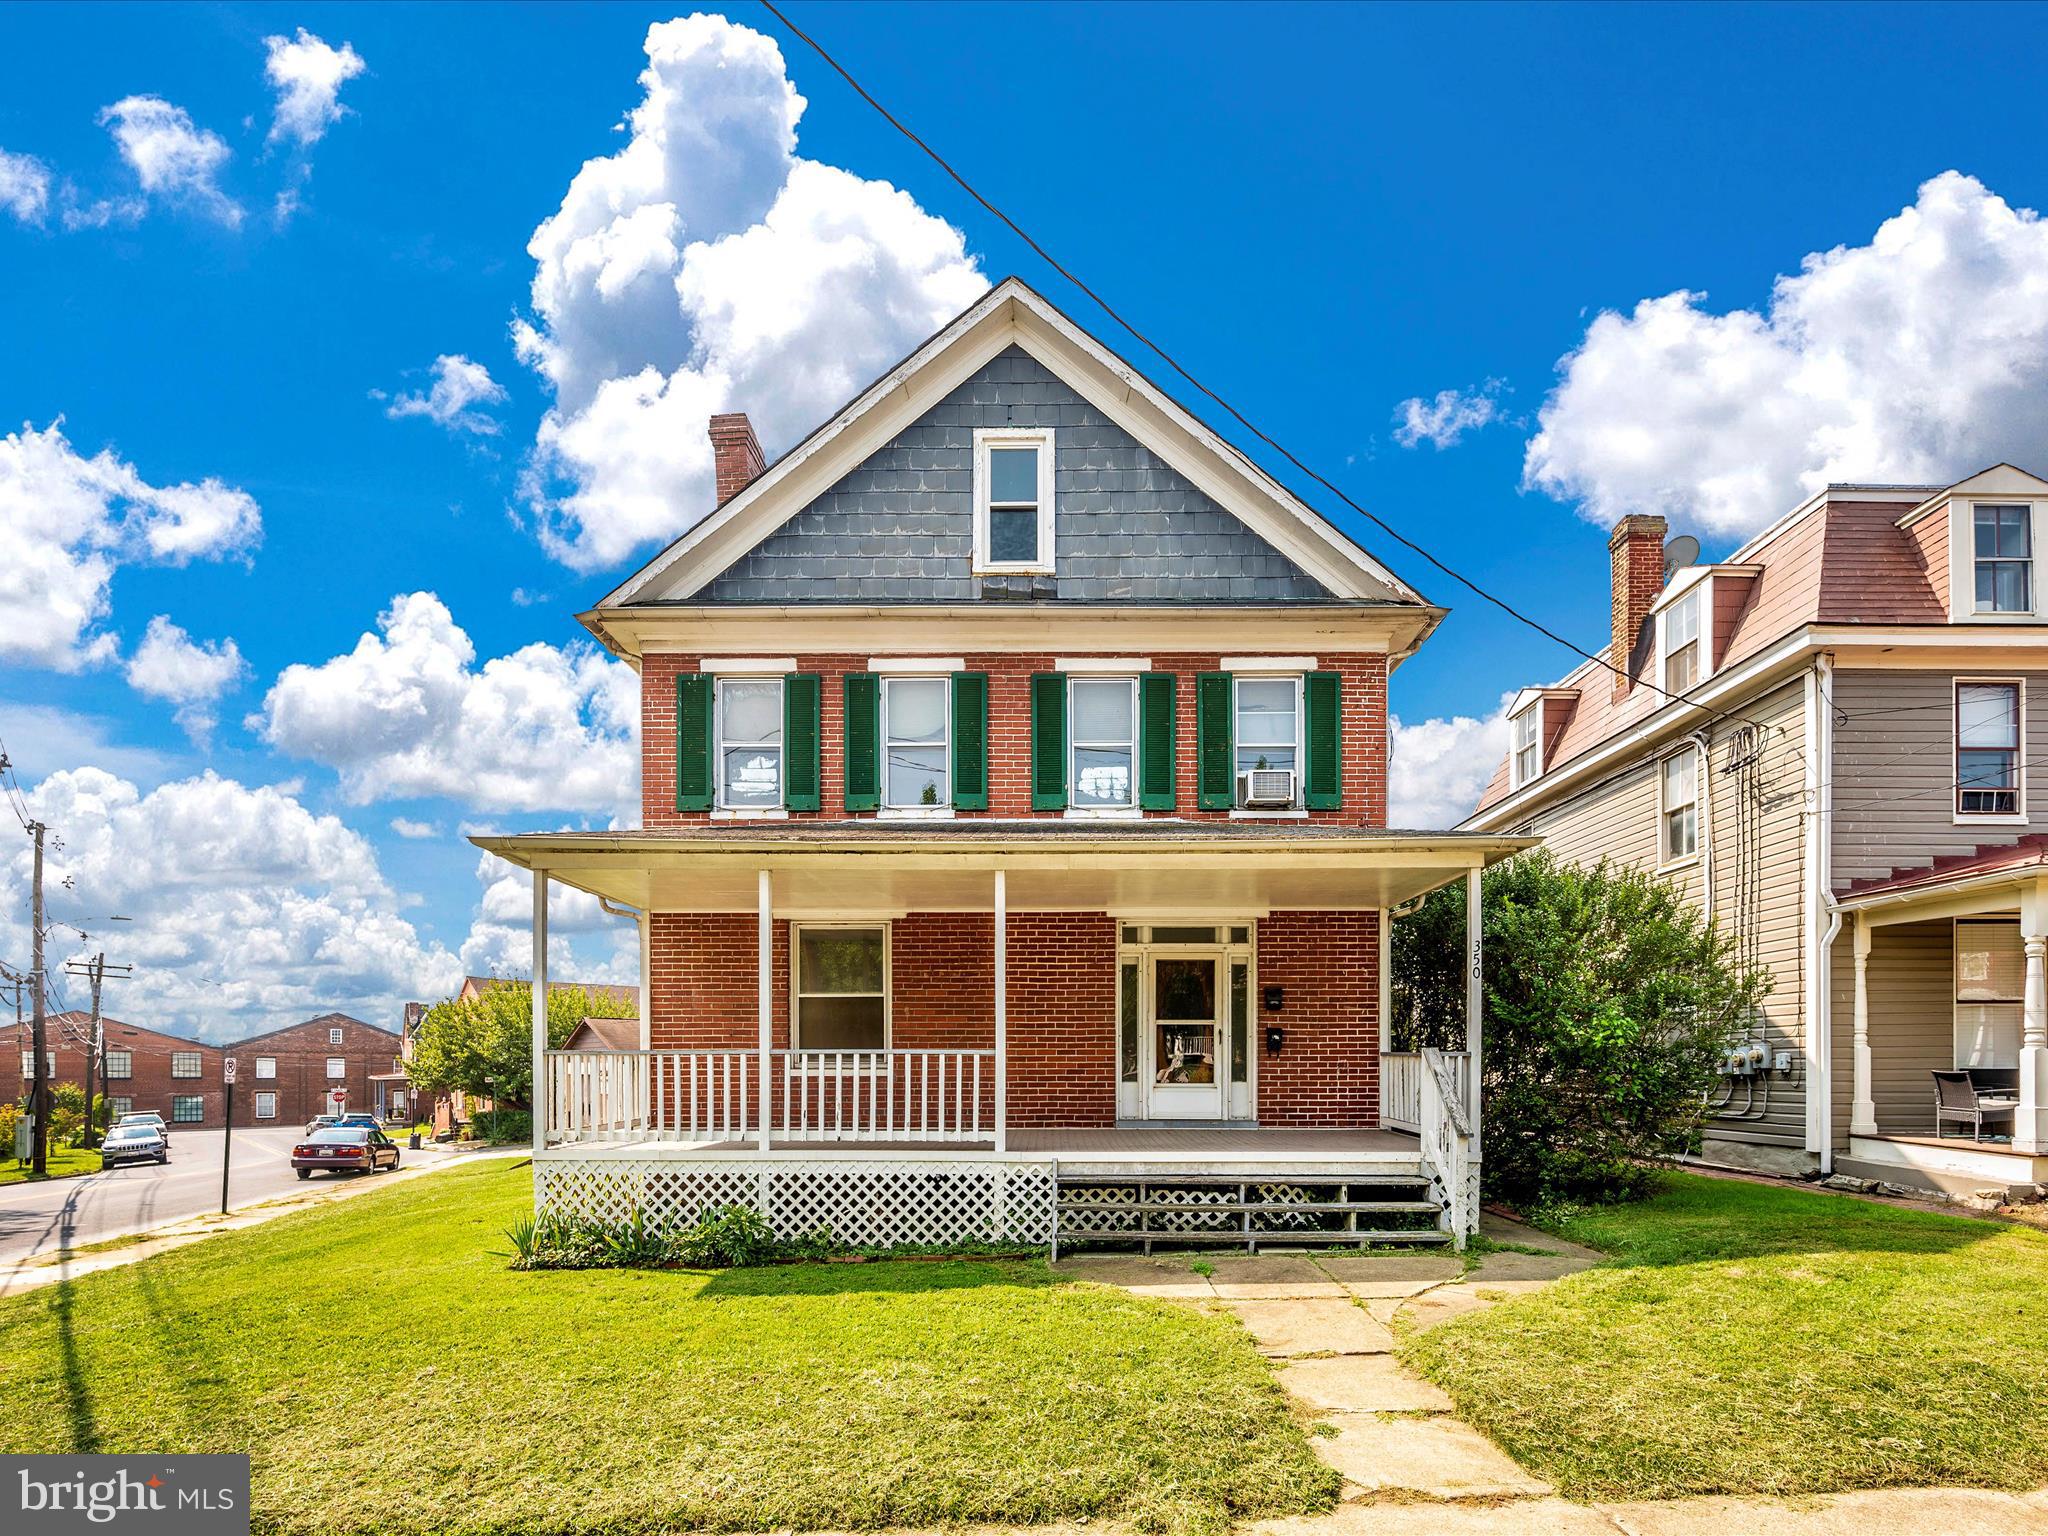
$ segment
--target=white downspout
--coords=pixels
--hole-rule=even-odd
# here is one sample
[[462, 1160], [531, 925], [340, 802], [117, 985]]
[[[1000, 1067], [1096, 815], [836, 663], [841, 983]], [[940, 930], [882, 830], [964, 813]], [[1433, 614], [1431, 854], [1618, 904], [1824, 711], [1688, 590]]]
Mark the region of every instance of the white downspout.
[[1702, 862], [1701, 867], [1702, 881], [1701, 908], [1703, 920], [1709, 925], [1713, 922], [1715, 867], [1714, 849], [1715, 835], [1714, 806], [1712, 790], [1712, 743], [1710, 729], [1702, 729], [1691, 734], [1698, 753], [1698, 787], [1701, 805], [1702, 836], [1701, 845]]
[[1833, 662], [1828, 653], [1817, 654], [1807, 680], [1806, 699], [1809, 749], [1806, 754], [1809, 809], [1805, 889], [1806, 925], [1810, 954], [1806, 1023], [1809, 1138], [1823, 1175], [1833, 1172], [1832, 1121], [1832, 1077], [1831, 952], [1843, 920], [1832, 894], [1832, 820], [1834, 708], [1832, 702]]

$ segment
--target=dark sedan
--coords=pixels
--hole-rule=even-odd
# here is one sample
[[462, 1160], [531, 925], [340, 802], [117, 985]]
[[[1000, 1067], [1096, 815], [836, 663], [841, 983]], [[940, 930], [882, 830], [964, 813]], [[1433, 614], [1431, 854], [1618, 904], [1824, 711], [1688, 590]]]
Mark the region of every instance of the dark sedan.
[[399, 1166], [400, 1154], [397, 1144], [374, 1127], [337, 1125], [317, 1130], [293, 1147], [290, 1162], [301, 1179], [309, 1178], [314, 1171], [323, 1169], [338, 1172], [372, 1172]]

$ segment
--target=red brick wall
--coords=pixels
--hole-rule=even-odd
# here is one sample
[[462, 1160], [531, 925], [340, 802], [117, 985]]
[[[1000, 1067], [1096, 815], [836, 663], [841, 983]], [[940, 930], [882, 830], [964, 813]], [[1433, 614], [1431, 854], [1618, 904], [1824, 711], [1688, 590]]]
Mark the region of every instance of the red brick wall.
[[[346, 1112], [375, 1112], [376, 1102], [370, 1075], [395, 1071], [400, 1049], [400, 1036], [344, 1014], [328, 1014], [223, 1047], [220, 1054], [236, 1057], [238, 1068], [232, 1118], [235, 1126], [302, 1127], [318, 1114], [332, 1112], [326, 1095], [336, 1085], [347, 1089]], [[259, 1120], [256, 1116], [256, 1093], [277, 1092], [277, 1115]], [[277, 1075], [274, 1080], [257, 1077], [257, 1058], [275, 1058]], [[327, 1058], [342, 1057], [346, 1072], [339, 1080], [326, 1077]], [[337, 1027], [343, 1032], [340, 1044], [329, 1043], [329, 1031]]]
[[[1260, 1124], [1372, 1126], [1378, 1119], [1377, 914], [1370, 912], [1277, 913], [1257, 925], [1258, 983], [1284, 987], [1283, 1011], [1255, 1018]], [[1009, 1122], [1014, 1127], [1103, 1127], [1116, 1120], [1116, 923], [1105, 914], [1012, 912], [1009, 919]], [[756, 1045], [756, 918], [749, 914], [654, 914], [651, 919], [652, 1043], [656, 1048], [749, 1049]], [[986, 914], [915, 913], [891, 925], [892, 1043], [899, 1049], [987, 1049], [993, 1042], [992, 919]], [[773, 1043], [788, 1045], [789, 923], [775, 924]], [[1284, 1027], [1286, 1040], [1278, 1056], [1264, 1051], [1264, 1028]]]
[[[131, 1076], [107, 1081], [106, 1096], [131, 1098], [134, 1111], [155, 1110], [169, 1123], [173, 1117], [173, 1096], [197, 1095], [202, 1098], [203, 1118], [185, 1126], [222, 1126], [223, 1090], [222, 1053], [219, 1047], [161, 1033], [108, 1018], [101, 1023], [108, 1048], [131, 1053]], [[80, 1042], [89, 1027], [89, 1015], [68, 1012], [46, 1018], [46, 1047], [56, 1051], [56, 1073], [51, 1083], [84, 1084], [86, 1054]], [[0, 1070], [0, 1082], [20, 1073], [21, 1053], [32, 1045], [32, 1026], [24, 1023], [17, 1034], [12, 1024], [0, 1030], [8, 1055]], [[172, 1053], [196, 1051], [202, 1056], [199, 1078], [172, 1078]], [[24, 1075], [17, 1096], [25, 1101], [32, 1085]], [[93, 1086], [98, 1091], [98, 1067]]]
[[[1343, 804], [1339, 810], [1309, 812], [1311, 820], [1372, 826], [1384, 826], [1386, 813], [1386, 658], [1381, 654], [1323, 657], [1324, 668], [1342, 674]], [[1030, 805], [1029, 676], [1054, 669], [1049, 655], [986, 654], [965, 656], [966, 668], [990, 675], [990, 806], [986, 816], [1058, 816], [1058, 812], [1033, 812]], [[643, 825], [651, 827], [709, 820], [709, 812], [678, 812], [675, 806], [675, 680], [679, 674], [697, 672], [702, 657], [648, 652], [642, 661]], [[842, 766], [843, 674], [867, 669], [866, 655], [813, 655], [798, 658], [800, 669], [822, 673], [822, 810], [797, 817], [845, 818]], [[1153, 670], [1177, 675], [1177, 816], [1227, 820], [1227, 812], [1197, 810], [1195, 682], [1198, 673], [1218, 670], [1219, 655], [1175, 653], [1150, 656]]]

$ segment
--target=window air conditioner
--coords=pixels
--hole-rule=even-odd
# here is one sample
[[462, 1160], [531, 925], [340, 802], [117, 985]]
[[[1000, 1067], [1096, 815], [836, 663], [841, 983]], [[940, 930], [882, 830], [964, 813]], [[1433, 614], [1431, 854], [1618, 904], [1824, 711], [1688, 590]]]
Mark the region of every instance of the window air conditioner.
[[1295, 777], [1292, 769], [1254, 769], [1238, 773], [1237, 788], [1238, 803], [1245, 808], [1291, 808], [1295, 803]]

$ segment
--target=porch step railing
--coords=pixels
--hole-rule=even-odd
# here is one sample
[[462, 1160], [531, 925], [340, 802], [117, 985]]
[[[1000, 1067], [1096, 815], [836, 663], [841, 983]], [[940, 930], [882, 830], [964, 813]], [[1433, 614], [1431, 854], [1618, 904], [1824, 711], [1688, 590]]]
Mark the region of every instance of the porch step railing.
[[[983, 1050], [907, 1050], [903, 1051], [771, 1052], [769, 1071], [770, 1138], [791, 1142], [994, 1142], [994, 1052]], [[759, 1053], [748, 1049], [664, 1051], [552, 1051], [547, 1054], [545, 1108], [548, 1141], [562, 1143], [619, 1140], [737, 1141], [757, 1137], [761, 1122]]]
[[[1380, 1123], [1386, 1128], [1419, 1133], [1422, 1125], [1422, 1081], [1424, 1069], [1423, 1054], [1418, 1052], [1399, 1053], [1387, 1052], [1380, 1056]], [[1461, 1104], [1470, 1104], [1470, 1058], [1467, 1052], [1439, 1052], [1455, 1071]]]
[[1478, 1165], [1474, 1158], [1474, 1128], [1470, 1123], [1458, 1074], [1448, 1054], [1425, 1048], [1422, 1058], [1419, 1142], [1423, 1166], [1440, 1212], [1439, 1225], [1461, 1251], [1478, 1226]]

